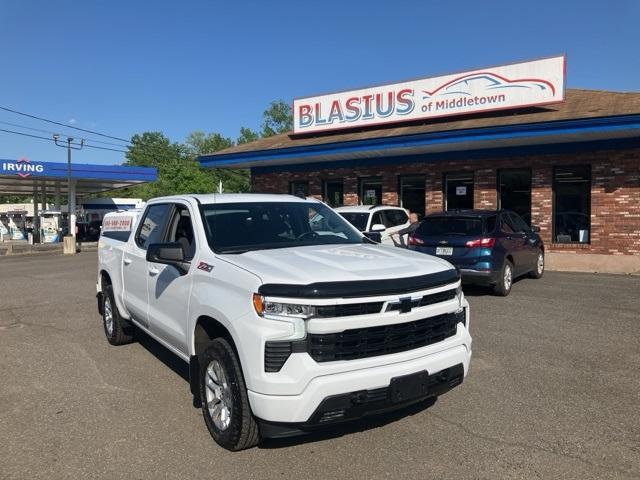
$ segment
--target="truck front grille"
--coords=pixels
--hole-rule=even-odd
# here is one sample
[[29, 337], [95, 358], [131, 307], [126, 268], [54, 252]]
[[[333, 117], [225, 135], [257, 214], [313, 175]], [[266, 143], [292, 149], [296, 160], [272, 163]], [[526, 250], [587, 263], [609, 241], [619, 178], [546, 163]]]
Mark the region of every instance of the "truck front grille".
[[[457, 295], [457, 291], [455, 288], [432, 294], [424, 295], [423, 297], [411, 301], [410, 306], [412, 308], [417, 308], [431, 305], [455, 299]], [[402, 310], [403, 305], [399, 302], [394, 304], [390, 302], [387, 307], [386, 311]]]
[[351, 360], [402, 352], [430, 345], [439, 342], [456, 334], [458, 323], [466, 323], [466, 312], [463, 308], [462, 312], [445, 314], [405, 323], [347, 330], [339, 333], [323, 334], [308, 334], [306, 339], [295, 341], [269, 341], [265, 343], [264, 358], [264, 367], [266, 372], [279, 372], [292, 353], [307, 353], [317, 362], [326, 362], [342, 360]]
[[334, 317], [340, 317], [362, 315], [380, 313], [384, 302], [369, 302], [367, 303], [343, 304], [316, 307], [317, 317], [321, 318]]
[[351, 360], [402, 352], [434, 344], [456, 334], [457, 323], [464, 322], [464, 310], [460, 313], [445, 314], [405, 323], [347, 330], [339, 333], [325, 334], [309, 334], [307, 338], [307, 352], [316, 362], [325, 362], [343, 360]]

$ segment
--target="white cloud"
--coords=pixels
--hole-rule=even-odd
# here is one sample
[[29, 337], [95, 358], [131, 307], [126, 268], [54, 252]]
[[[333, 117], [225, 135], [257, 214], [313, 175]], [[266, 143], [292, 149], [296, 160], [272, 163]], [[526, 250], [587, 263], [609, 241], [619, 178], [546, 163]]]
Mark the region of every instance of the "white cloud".
[[68, 124], [72, 125], [77, 123], [77, 120], [75, 118], [71, 118], [68, 120]]

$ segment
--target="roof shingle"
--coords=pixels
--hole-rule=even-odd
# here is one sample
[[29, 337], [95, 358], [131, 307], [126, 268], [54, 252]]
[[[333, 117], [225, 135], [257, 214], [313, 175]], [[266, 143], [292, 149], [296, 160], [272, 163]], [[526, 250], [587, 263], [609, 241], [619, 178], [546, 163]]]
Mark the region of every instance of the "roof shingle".
[[328, 132], [312, 136], [304, 135], [295, 135], [291, 132], [261, 139], [208, 154], [212, 156], [247, 152], [271, 150], [361, 140], [371, 138], [384, 138], [416, 134], [501, 126], [625, 115], [640, 114], [640, 92], [618, 92], [578, 89], [566, 89], [564, 102], [552, 105], [515, 110], [507, 110], [432, 119], [410, 124], [395, 125], [346, 131]]

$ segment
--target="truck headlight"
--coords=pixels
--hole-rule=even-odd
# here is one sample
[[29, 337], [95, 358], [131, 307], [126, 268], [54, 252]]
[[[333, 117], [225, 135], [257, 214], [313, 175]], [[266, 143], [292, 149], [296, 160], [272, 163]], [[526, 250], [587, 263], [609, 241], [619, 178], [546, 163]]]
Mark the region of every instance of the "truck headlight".
[[461, 311], [463, 307], [463, 301], [464, 296], [463, 294], [461, 281], [456, 290], [456, 297], [458, 301], [459, 304], [458, 311]]
[[266, 299], [262, 296], [258, 294], [253, 294], [253, 304], [257, 314], [261, 316], [273, 315], [273, 316], [301, 318], [306, 320], [314, 316], [316, 312], [315, 307], [310, 305], [286, 303], [274, 302]]
[[285, 336], [273, 340], [296, 340], [306, 338], [306, 320], [312, 317], [315, 312], [315, 307], [309, 305], [274, 302], [266, 299], [261, 294], [253, 293], [253, 302], [254, 308], [257, 314], [262, 317], [274, 321], [284, 322], [291, 325], [291, 332]]

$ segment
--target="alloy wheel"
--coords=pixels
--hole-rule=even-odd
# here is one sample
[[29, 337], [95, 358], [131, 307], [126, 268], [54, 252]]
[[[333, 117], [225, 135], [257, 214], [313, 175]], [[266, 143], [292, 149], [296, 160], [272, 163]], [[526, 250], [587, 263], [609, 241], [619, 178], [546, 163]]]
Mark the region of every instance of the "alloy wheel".
[[104, 322], [106, 331], [109, 336], [113, 335], [114, 326], [113, 311], [111, 301], [109, 297], [106, 297], [104, 303]]
[[231, 423], [232, 401], [231, 389], [224, 370], [221, 364], [216, 360], [212, 360], [207, 367], [205, 384], [206, 386], [206, 397], [207, 409], [212, 420], [217, 428], [222, 431], [226, 430]]
[[509, 291], [511, 287], [513, 278], [512, 277], [512, 271], [511, 266], [508, 264], [505, 266], [503, 279], [505, 291]]
[[538, 275], [541, 275], [543, 273], [544, 269], [544, 257], [543, 253], [539, 253], [537, 261], [537, 271]]

